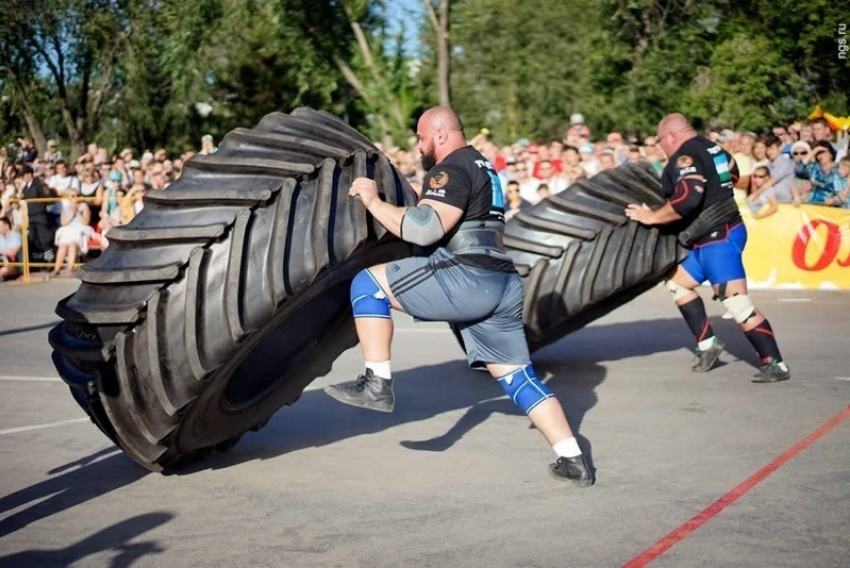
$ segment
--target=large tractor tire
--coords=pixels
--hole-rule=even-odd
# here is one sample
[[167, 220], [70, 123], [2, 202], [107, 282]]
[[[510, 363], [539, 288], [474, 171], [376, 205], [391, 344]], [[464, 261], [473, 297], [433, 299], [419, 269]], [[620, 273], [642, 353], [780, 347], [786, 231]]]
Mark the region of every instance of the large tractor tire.
[[227, 450], [247, 431], [261, 427], [277, 409], [296, 400], [314, 378], [328, 373], [339, 354], [357, 343], [348, 295], [351, 279], [361, 268], [411, 255], [412, 248], [386, 232], [347, 191], [354, 177], [366, 176], [376, 180], [383, 199], [398, 206], [415, 203], [415, 193], [381, 153], [367, 139], [330, 114], [300, 108], [289, 115], [271, 114], [254, 129], [237, 129], [225, 137], [216, 155], [194, 157], [186, 163], [181, 177], [164, 192], [151, 192], [144, 198], [144, 209], [127, 225], [108, 232], [109, 246], [98, 259], [80, 268], [81, 288], [56, 306], [63, 321], [49, 333], [55, 366], [84, 410], [107, 436], [137, 462], [154, 471], [181, 466], [215, 449]]
[[[568, 188], [513, 216], [506, 226], [504, 244], [523, 280], [525, 296], [523, 318], [528, 345], [532, 352], [558, 340], [630, 301], [657, 284], [686, 254], [674, 234], [628, 220], [623, 211], [631, 203], [645, 203], [654, 209], [665, 203], [658, 175], [647, 164], [627, 164], [573, 184]], [[452, 329], [461, 346], [464, 342], [454, 324]]]
[[644, 203], [654, 209], [665, 203], [658, 175], [647, 164], [627, 164], [574, 183], [570, 187], [515, 215], [506, 225], [504, 243], [524, 283], [525, 297], [523, 318], [530, 350], [535, 351], [577, 330], [628, 302], [657, 284], [687, 254], [673, 234], [629, 220], [623, 212], [628, 205]]

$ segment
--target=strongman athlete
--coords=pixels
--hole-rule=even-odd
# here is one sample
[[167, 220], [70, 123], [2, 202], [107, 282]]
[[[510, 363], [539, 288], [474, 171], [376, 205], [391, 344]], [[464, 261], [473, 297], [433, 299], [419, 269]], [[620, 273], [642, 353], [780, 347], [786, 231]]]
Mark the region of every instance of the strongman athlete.
[[353, 384], [328, 386], [325, 392], [343, 403], [384, 412], [393, 412], [394, 398], [390, 359], [393, 324], [389, 309], [394, 308], [422, 320], [458, 323], [468, 354], [469, 365], [480, 361], [550, 443], [559, 458], [549, 467], [552, 475], [580, 486], [590, 486], [594, 481], [560, 405], [549, 388], [538, 380], [532, 367], [523, 328], [523, 290], [521, 281], [502, 245], [504, 226], [503, 197], [499, 179], [491, 164], [467, 143], [459, 117], [448, 107], [434, 107], [423, 114], [417, 126], [418, 147], [426, 173], [416, 207], [397, 207], [380, 200], [375, 182], [363, 177], [353, 181], [348, 195], [360, 197], [364, 206], [387, 230], [406, 241], [425, 248], [429, 256], [408, 258], [360, 271], [351, 284], [351, 299], [357, 333], [362, 346], [366, 370]]
[[662, 186], [668, 201], [663, 207], [653, 211], [645, 205], [630, 205], [626, 211], [627, 216], [644, 224], [673, 224], [679, 231], [679, 241], [692, 250], [665, 284], [697, 341], [692, 371], [706, 372], [714, 366], [726, 345], [713, 334], [702, 300], [694, 289], [707, 279], [712, 286], [716, 297], [732, 315], [761, 358], [762, 365], [752, 382], [771, 383], [790, 379], [790, 371], [782, 360], [772, 328], [761, 312], [755, 308], [748, 294], [742, 254], [747, 238], [747, 233], [734, 200], [732, 188], [738, 176], [738, 170], [731, 156], [718, 145], [697, 134], [684, 116], [678, 113], [666, 116], [658, 126], [658, 141], [670, 158], [662, 176]]

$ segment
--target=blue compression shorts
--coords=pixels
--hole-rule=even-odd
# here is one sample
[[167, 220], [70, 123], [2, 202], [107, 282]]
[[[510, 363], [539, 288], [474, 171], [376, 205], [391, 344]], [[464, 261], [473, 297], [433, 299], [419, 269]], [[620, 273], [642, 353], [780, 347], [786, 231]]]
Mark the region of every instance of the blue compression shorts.
[[726, 239], [695, 247], [680, 265], [698, 284], [708, 280], [711, 285], [722, 284], [734, 280], [746, 278], [742, 257], [742, 253], [747, 242], [747, 232], [744, 224], [740, 223], [727, 231]]

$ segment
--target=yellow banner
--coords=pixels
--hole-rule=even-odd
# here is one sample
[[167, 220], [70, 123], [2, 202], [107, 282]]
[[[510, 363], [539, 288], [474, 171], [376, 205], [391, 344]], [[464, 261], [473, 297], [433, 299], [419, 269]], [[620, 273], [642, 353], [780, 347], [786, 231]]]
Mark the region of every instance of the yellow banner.
[[850, 289], [850, 210], [824, 206], [804, 205], [798, 208], [788, 204], [780, 204], [777, 213], [763, 219], [754, 219], [746, 204], [740, 207], [748, 232], [748, 239], [743, 257], [749, 285], [753, 287], [824, 289]]

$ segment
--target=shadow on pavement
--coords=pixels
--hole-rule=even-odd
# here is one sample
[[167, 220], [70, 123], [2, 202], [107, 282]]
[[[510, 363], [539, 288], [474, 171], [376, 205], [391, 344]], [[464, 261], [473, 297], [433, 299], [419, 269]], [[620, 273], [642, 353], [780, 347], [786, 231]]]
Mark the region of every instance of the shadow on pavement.
[[[393, 414], [377, 413], [342, 405], [318, 390], [307, 390], [296, 404], [283, 410], [258, 435], [248, 437], [230, 453], [213, 455], [192, 467], [174, 473], [181, 475], [207, 469], [218, 469], [257, 459], [266, 459], [308, 447], [323, 447], [344, 439], [384, 431], [398, 425], [427, 419], [443, 413], [463, 408], [469, 409], [446, 433], [428, 440], [400, 441], [401, 445], [413, 450], [442, 452], [448, 450], [467, 433], [495, 413], [523, 416], [488, 374], [468, 369], [465, 359], [453, 361], [393, 373], [396, 380], [396, 408]], [[607, 372], [604, 362], [691, 348], [693, 341], [684, 322], [677, 317], [591, 326], [535, 353], [533, 359], [538, 376], [545, 380], [561, 402], [582, 448], [592, 465], [592, 445], [588, 438], [582, 435], [581, 424], [586, 414], [597, 402], [596, 387], [605, 380]], [[712, 323], [727, 343], [726, 361], [732, 356], [755, 363], [756, 358], [744, 335], [732, 323], [717, 318]], [[684, 373], [690, 374], [691, 355], [683, 351], [680, 363]]]
[[0, 538], [16, 531], [30, 524], [135, 482], [150, 473], [123, 454], [113, 446], [71, 463], [53, 469], [50, 473], [65, 472], [1, 498], [0, 499], [0, 514], [34, 502], [40, 501], [0, 521]]
[[104, 551], [113, 550], [118, 554], [111, 559], [110, 566], [114, 568], [126, 567], [143, 557], [165, 551], [155, 542], [128, 543], [133, 539], [170, 521], [175, 515], [165, 512], [155, 512], [133, 517], [109, 527], [81, 541], [66, 548], [51, 550], [31, 550], [0, 557], [0, 566], [11, 566], [32, 568], [43, 567], [68, 566], [89, 556]]
[[42, 324], [25, 327], [6, 330], [0, 330], [0, 337], [19, 333], [23, 333], [42, 329], [51, 328], [57, 325], [61, 321], [57, 320], [57, 321], [50, 322]]

